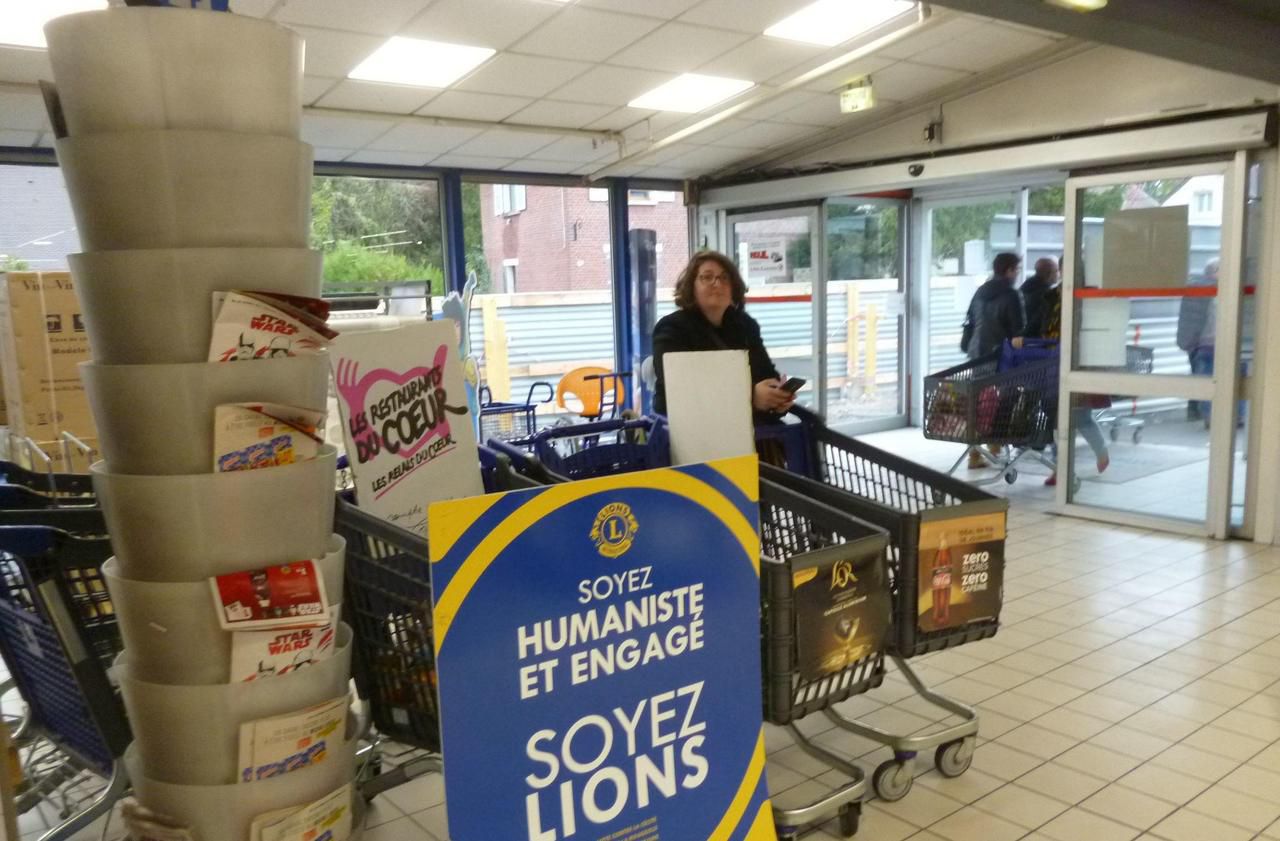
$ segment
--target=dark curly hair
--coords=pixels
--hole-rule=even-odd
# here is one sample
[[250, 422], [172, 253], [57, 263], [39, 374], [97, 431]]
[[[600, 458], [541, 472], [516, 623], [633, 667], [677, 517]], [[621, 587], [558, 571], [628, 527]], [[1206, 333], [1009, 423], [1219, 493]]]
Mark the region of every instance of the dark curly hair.
[[724, 254], [711, 250], [703, 250], [694, 254], [679, 276], [675, 288], [674, 299], [677, 306], [682, 309], [692, 309], [696, 307], [695, 289], [697, 276], [702, 263], [710, 261], [719, 265], [730, 279], [733, 305], [739, 308], [744, 307], [747, 288], [739, 270], [732, 260]]

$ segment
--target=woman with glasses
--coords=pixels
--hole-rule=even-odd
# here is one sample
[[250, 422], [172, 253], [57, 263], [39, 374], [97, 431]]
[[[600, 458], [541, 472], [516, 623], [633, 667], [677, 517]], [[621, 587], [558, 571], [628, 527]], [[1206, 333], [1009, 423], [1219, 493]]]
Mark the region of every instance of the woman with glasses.
[[746, 350], [748, 354], [753, 390], [750, 396], [757, 422], [773, 420], [790, 409], [795, 396], [782, 389], [783, 382], [763, 343], [759, 324], [745, 312], [746, 286], [735, 264], [725, 255], [712, 251], [702, 251], [694, 255], [680, 275], [675, 288], [676, 310], [659, 320], [654, 329], [653, 340], [654, 364], [657, 378], [654, 408], [659, 414], [666, 414], [663, 356], [670, 352], [730, 350]]

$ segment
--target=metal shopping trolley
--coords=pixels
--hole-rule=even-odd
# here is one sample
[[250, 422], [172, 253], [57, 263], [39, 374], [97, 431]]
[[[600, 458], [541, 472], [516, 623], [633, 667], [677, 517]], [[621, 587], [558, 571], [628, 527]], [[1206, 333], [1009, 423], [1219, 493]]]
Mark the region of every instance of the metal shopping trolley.
[[[802, 751], [847, 776], [850, 781], [795, 809], [774, 806], [774, 819], [781, 841], [791, 841], [803, 829], [837, 815], [842, 833], [851, 837], [858, 828], [867, 781], [861, 768], [806, 736], [795, 724], [803, 717], [821, 712], [830, 714], [832, 706], [882, 684], [887, 638], [873, 632], [875, 642], [862, 649], [834, 651], [835, 660], [815, 665], [812, 641], [802, 638], [801, 627], [818, 619], [796, 599], [798, 576], [837, 575], [839, 567], [857, 576], [866, 596], [866, 616], [882, 616], [882, 630], [887, 631], [892, 610], [887, 558], [888, 536], [883, 529], [782, 486], [764, 481], [760, 483], [762, 662], [765, 719], [784, 728]], [[561, 480], [613, 475], [670, 465], [669, 439], [664, 418], [648, 418], [632, 421], [611, 421], [543, 431], [535, 441], [536, 460], [523, 455], [525, 462], [546, 460], [545, 468]], [[844, 627], [849, 640], [857, 639], [857, 627]], [[523, 454], [510, 452], [513, 462]]]
[[[1134, 411], [1127, 415], [1110, 410], [1100, 411], [1094, 420], [1106, 431], [1113, 442], [1118, 441], [1122, 429], [1129, 429], [1132, 441], [1135, 445], [1140, 443], [1146, 420], [1136, 414], [1136, 398], [1131, 398], [1135, 400]], [[1135, 374], [1152, 374], [1154, 367], [1154, 349], [1134, 344], [1126, 346], [1126, 365], [1119, 368], [1111, 369], [1119, 372]]]
[[[489, 387], [485, 386], [480, 389], [480, 436], [482, 440], [498, 440], [517, 446], [529, 446], [537, 429], [536, 413], [538, 405], [550, 403], [555, 398], [555, 389], [549, 382], [541, 381], [531, 384], [524, 403], [494, 402]], [[535, 400], [535, 393], [540, 389], [546, 389], [547, 395], [543, 400]]]
[[[936, 767], [944, 776], [959, 776], [971, 765], [979, 723], [975, 709], [930, 690], [909, 666], [906, 659], [993, 637], [999, 628], [998, 615], [950, 627], [931, 629], [920, 609], [920, 584], [923, 579], [922, 534], [946, 528], [946, 522], [978, 517], [996, 518], [1002, 536], [1009, 503], [975, 487], [829, 429], [816, 414], [801, 408], [791, 410], [799, 422], [757, 428], [757, 441], [763, 453], [761, 471], [764, 478], [887, 530], [890, 537], [889, 569], [894, 603], [894, 627], [888, 655], [918, 696], [961, 720], [955, 724], [921, 736], [894, 734], [826, 710], [826, 716], [843, 729], [889, 746], [896, 754], [877, 768], [872, 782], [879, 797], [893, 802], [906, 796], [912, 785], [917, 754], [933, 749]], [[987, 574], [1003, 577], [1003, 551], [1002, 542]]]
[[999, 471], [996, 477], [973, 483], [986, 484], [1002, 479], [1012, 485], [1018, 478], [1017, 463], [1029, 456], [1054, 469], [1054, 462], [1042, 454], [1053, 441], [1058, 397], [1059, 363], [1056, 342], [1052, 348], [1038, 344], [1024, 353], [1007, 346], [1004, 352], [987, 355], [927, 377], [924, 384], [924, 435], [927, 439], [963, 443], [967, 448], [948, 472], [952, 475], [971, 453], [978, 453], [987, 464]]
[[[77, 537], [47, 526], [0, 526], [0, 652], [29, 709], [25, 731], [24, 789], [19, 795], [19, 810], [63, 792], [59, 814], [63, 822], [43, 835], [41, 841], [60, 841], [72, 836], [106, 813], [126, 791], [128, 783], [121, 757], [131, 737], [123, 706], [107, 678], [106, 668], [122, 647], [114, 613], [99, 567], [112, 554], [107, 539]], [[106, 786], [82, 797], [70, 793], [86, 775], [108, 780]], [[79, 518], [88, 512], [51, 512], [70, 513]]]

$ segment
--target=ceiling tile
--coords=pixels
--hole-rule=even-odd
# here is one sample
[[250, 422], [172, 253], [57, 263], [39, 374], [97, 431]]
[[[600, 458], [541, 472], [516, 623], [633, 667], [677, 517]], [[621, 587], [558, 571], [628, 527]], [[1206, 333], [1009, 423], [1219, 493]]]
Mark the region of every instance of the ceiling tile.
[[561, 3], [538, 0], [438, 0], [406, 25], [400, 35], [500, 49], [506, 48], [564, 7]]
[[[909, 58], [960, 39], [974, 31], [982, 24], [982, 19], [964, 15], [953, 15], [924, 25], [921, 31], [906, 36], [877, 52], [878, 55], [896, 59]], [[993, 51], [989, 43], [984, 50]]]
[[877, 94], [889, 99], [905, 101], [919, 97], [939, 88], [967, 78], [972, 74], [922, 65], [907, 61], [902, 61], [873, 75], [873, 83]]
[[424, 161], [433, 153], [438, 155], [449, 151], [480, 134], [480, 130], [455, 126], [439, 126], [420, 121], [401, 122], [388, 132], [365, 146], [368, 150], [411, 152], [422, 152]]
[[43, 131], [49, 128], [47, 117], [42, 97], [36, 93], [13, 93], [0, 90], [0, 128], [12, 130]]
[[390, 120], [349, 117], [321, 116], [304, 114], [302, 118], [302, 140], [315, 146], [343, 148], [360, 148], [384, 133], [395, 124]]
[[608, 157], [617, 157], [618, 145], [608, 141], [582, 137], [566, 136], [537, 151], [537, 159], [549, 161], [562, 161], [578, 164], [595, 161]]
[[13, 147], [30, 147], [36, 144], [42, 132], [34, 131], [22, 131], [0, 130], [0, 146]]
[[454, 87], [459, 90], [538, 98], [545, 96], [590, 68], [588, 63], [506, 53], [500, 53]]
[[877, 56], [869, 56], [854, 61], [838, 70], [812, 80], [804, 85], [805, 90], [822, 93], [830, 93], [838, 90], [855, 80], [870, 75], [876, 80], [879, 73], [894, 65], [897, 61]]
[[540, 149], [559, 139], [558, 135], [494, 129], [485, 133], [452, 150], [461, 155], [476, 155], [488, 157], [503, 157], [520, 158], [531, 156]]
[[645, 178], [675, 180], [683, 180], [690, 177], [694, 177], [699, 174], [688, 167], [672, 166], [654, 167], [642, 170], [632, 174]]
[[551, 100], [541, 100], [518, 112], [509, 118], [507, 122], [568, 128], [580, 128], [611, 113], [614, 109], [610, 106], [562, 102]]
[[315, 162], [340, 162], [353, 153], [354, 150], [348, 149], [328, 147], [316, 147], [313, 149]]
[[766, 102], [756, 107], [743, 112], [737, 116], [753, 121], [760, 120], [771, 120], [785, 112], [823, 96], [822, 94], [802, 89], [797, 89], [785, 93], [774, 95]]
[[396, 34], [402, 26], [426, 7], [431, 0], [282, 0], [273, 15], [273, 19], [286, 23], [326, 27], [385, 36]]
[[504, 168], [513, 171], [550, 174], [568, 174], [580, 165], [574, 162], [550, 161], [538, 159], [522, 159], [516, 161]]
[[585, 128], [596, 130], [621, 131], [653, 116], [658, 112], [641, 109], [634, 109], [625, 106], [612, 111], [608, 115], [585, 126]]
[[508, 117], [535, 100], [528, 98], [450, 90], [440, 94], [416, 112], [421, 115], [470, 119], [496, 122]]
[[707, 146], [695, 149], [690, 151], [662, 164], [666, 167], [691, 167], [700, 174], [704, 174], [712, 170], [720, 168], [748, 156], [751, 153], [743, 150]]
[[744, 3], [739, 0], [706, 0], [680, 17], [681, 21], [728, 28], [758, 36], [767, 28], [808, 4], [811, 0], [753, 0], [749, 3]]
[[765, 80], [776, 77], [792, 68], [825, 52], [824, 48], [760, 36], [696, 68], [701, 73], [756, 80]]
[[611, 64], [678, 73], [688, 72], [705, 63], [707, 58], [720, 55], [742, 44], [750, 36], [731, 31], [674, 22], [666, 24], [610, 58]]
[[723, 123], [715, 126], [702, 133], [696, 135], [691, 139], [695, 143], [725, 148], [758, 151], [765, 149], [769, 145], [754, 129], [757, 123], [753, 121], [743, 120], [728, 120]]
[[603, 65], [594, 68], [588, 73], [555, 90], [555, 98], [562, 100], [622, 106], [670, 79], [670, 74], [661, 72]]
[[351, 109], [396, 114], [410, 114], [420, 108], [440, 91], [434, 89], [349, 80], [341, 81], [332, 91], [315, 103], [318, 107]]
[[42, 79], [52, 81], [54, 77], [46, 49], [27, 49], [15, 47], [0, 47], [0, 81], [18, 83], [33, 84]]
[[778, 122], [758, 122], [750, 129], [753, 142], [762, 144], [766, 147], [770, 147], [795, 140], [802, 137], [811, 136], [814, 132], [814, 126], [790, 124]]
[[487, 170], [499, 170], [513, 163], [515, 159], [460, 155], [450, 153], [440, 156], [430, 162], [432, 166], [466, 169]]
[[634, 0], [579, 0], [579, 5], [587, 6], [621, 12], [642, 13], [649, 16], [665, 19], [671, 19], [676, 17], [698, 4], [702, 0], [646, 0], [642, 3], [638, 3]]
[[401, 152], [381, 150], [362, 150], [352, 154], [347, 158], [347, 162], [419, 167], [426, 164], [429, 159], [436, 155], [431, 152]]
[[386, 41], [381, 37], [299, 26], [294, 28], [305, 39], [305, 56], [306, 74], [334, 78], [346, 78], [353, 69]]
[[303, 76], [302, 99], [304, 106], [310, 105], [334, 87], [341, 80], [316, 76]]
[[630, 141], [650, 141], [662, 138], [686, 124], [694, 121], [690, 115], [672, 112], [654, 112], [652, 116], [644, 121], [629, 128], [623, 132], [625, 137]]
[[230, 8], [233, 13], [260, 18], [266, 17], [277, 4], [278, 0], [231, 0]]
[[591, 9], [579, 6], [570, 6], [518, 42], [512, 47], [517, 52], [590, 61], [602, 61], [642, 37], [661, 24], [658, 20]]

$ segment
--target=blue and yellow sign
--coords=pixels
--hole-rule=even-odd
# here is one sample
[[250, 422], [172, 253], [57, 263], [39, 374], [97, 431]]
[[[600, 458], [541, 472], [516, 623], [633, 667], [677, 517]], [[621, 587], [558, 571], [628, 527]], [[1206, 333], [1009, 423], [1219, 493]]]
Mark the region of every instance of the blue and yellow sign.
[[449, 830], [453, 841], [776, 841], [764, 772], [759, 605], [758, 462], [753, 456], [434, 504], [429, 512], [434, 612]]

